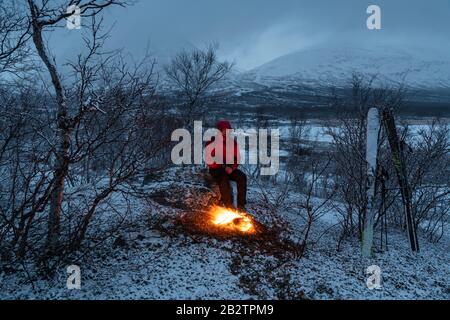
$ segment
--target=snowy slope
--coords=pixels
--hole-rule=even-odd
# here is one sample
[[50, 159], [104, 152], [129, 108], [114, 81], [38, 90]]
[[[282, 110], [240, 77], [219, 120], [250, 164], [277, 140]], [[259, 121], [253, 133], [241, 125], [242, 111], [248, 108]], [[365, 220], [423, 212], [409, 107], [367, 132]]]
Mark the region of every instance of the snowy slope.
[[245, 73], [243, 78], [261, 83], [286, 82], [292, 82], [317, 83], [323, 85], [331, 83], [338, 84], [348, 80], [353, 71], [368, 74], [377, 74], [381, 80], [386, 80], [396, 82], [401, 81], [405, 77], [406, 83], [412, 87], [421, 88], [450, 88], [450, 55], [430, 49], [406, 47], [387, 47], [387, 46], [368, 48], [340, 45], [316, 47], [292, 53], [278, 58]]
[[[368, 259], [361, 257], [359, 240], [355, 239], [343, 241], [340, 250], [335, 249], [342, 233], [338, 227], [339, 213], [331, 208], [340, 205], [336, 203], [323, 207], [323, 214], [311, 230], [310, 240], [313, 245], [301, 259], [267, 254], [244, 243], [231, 239], [226, 240], [205, 236], [183, 234], [171, 228], [168, 222], [166, 228], [156, 227], [152, 222], [174, 216], [183, 211], [177, 208], [134, 199], [131, 204], [132, 213], [120, 224], [127, 228], [125, 232], [118, 231], [109, 215], [97, 222], [93, 234], [114, 230], [115, 237], [120, 234], [124, 237], [124, 244], [116, 246], [113, 237], [103, 244], [96, 244], [88, 251], [66, 258], [67, 263], [75, 263], [81, 267], [81, 290], [68, 290], [66, 286], [67, 276], [66, 265], [63, 261], [55, 276], [47, 280], [34, 271], [35, 264], [29, 263], [27, 273], [20, 270], [5, 272], [0, 268], [0, 300], [19, 299], [209, 299], [217, 300], [226, 299], [244, 300], [253, 299], [390, 299], [431, 299], [450, 300], [449, 262], [450, 258], [450, 249], [447, 235], [438, 243], [430, 243], [421, 236], [421, 253], [411, 254], [405, 233], [395, 229], [389, 229], [389, 251], [374, 250], [374, 256]], [[289, 205], [279, 209], [289, 228], [290, 236], [298, 241], [306, 227], [297, 206]], [[261, 196], [257, 188], [249, 186], [249, 208], [259, 220], [269, 219], [269, 212], [261, 207]], [[150, 191], [157, 187], [172, 190], [169, 176], [180, 181], [192, 173], [179, 170], [171, 170], [163, 181], [154, 180], [146, 188]], [[366, 267], [376, 264], [381, 268], [382, 287], [378, 290], [370, 290], [367, 286]], [[288, 203], [298, 203], [305, 195], [289, 192]], [[319, 205], [322, 200], [314, 197], [312, 204]], [[379, 244], [378, 231], [375, 235], [375, 245]]]

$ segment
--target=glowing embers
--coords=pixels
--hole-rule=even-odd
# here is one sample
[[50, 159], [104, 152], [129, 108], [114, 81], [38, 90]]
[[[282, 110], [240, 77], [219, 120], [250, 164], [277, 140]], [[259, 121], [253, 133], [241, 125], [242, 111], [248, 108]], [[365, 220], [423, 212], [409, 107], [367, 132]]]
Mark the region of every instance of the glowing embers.
[[253, 220], [250, 216], [246, 214], [233, 209], [217, 206], [210, 208], [209, 215], [210, 220], [213, 225], [226, 230], [234, 232], [238, 232], [246, 234], [252, 234], [256, 232]]

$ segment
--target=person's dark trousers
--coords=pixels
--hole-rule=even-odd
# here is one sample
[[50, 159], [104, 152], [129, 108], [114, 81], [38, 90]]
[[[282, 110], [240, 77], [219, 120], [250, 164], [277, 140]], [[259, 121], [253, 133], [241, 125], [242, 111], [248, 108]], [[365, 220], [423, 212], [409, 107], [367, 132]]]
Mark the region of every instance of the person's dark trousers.
[[234, 170], [231, 174], [227, 174], [224, 168], [217, 169], [209, 169], [210, 173], [217, 183], [218, 183], [221, 195], [221, 201], [224, 206], [230, 207], [233, 205], [232, 200], [232, 193], [230, 184], [230, 180], [235, 181], [237, 185], [237, 200], [238, 208], [245, 208], [246, 203], [247, 183], [247, 178], [245, 174], [238, 169]]

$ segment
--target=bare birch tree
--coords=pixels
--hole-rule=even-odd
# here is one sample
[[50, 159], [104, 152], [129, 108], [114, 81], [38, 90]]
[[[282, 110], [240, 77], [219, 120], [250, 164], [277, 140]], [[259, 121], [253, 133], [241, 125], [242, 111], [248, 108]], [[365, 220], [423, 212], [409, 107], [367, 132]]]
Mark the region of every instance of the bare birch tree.
[[[125, 5], [127, 2], [112, 0], [91, 0], [87, 1], [79, 0], [69, 0], [59, 4], [53, 4], [49, 1], [38, 2], [33, 0], [27, 0], [31, 27], [32, 40], [36, 51], [46, 68], [50, 76], [53, 87], [57, 105], [57, 123], [58, 139], [54, 162], [54, 173], [55, 181], [52, 192], [51, 198], [51, 205], [48, 218], [48, 250], [51, 252], [57, 250], [60, 230], [60, 224], [65, 182], [69, 168], [69, 150], [71, 143], [71, 137], [76, 121], [80, 114], [74, 115], [70, 115], [64, 86], [56, 62], [51, 58], [51, 54], [47, 44], [44, 40], [44, 33], [48, 30], [63, 22], [74, 13], [67, 10], [70, 6], [77, 6], [80, 10], [81, 17], [97, 16], [104, 9], [113, 5]], [[83, 108], [80, 112], [84, 112]]]
[[194, 118], [200, 116], [201, 109], [204, 105], [207, 94], [210, 89], [230, 72], [232, 65], [227, 62], [220, 62], [218, 59], [215, 46], [211, 45], [204, 50], [200, 49], [184, 50], [177, 54], [172, 60], [170, 64], [165, 67], [166, 74], [171, 84], [182, 96], [182, 103], [186, 121], [190, 125]]

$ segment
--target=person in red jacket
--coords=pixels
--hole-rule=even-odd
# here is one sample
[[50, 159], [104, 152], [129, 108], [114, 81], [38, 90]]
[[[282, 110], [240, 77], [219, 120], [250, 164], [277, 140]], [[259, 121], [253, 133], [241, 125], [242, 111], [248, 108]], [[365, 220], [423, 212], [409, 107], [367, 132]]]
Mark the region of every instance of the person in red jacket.
[[[207, 164], [211, 175], [219, 185], [222, 205], [229, 207], [233, 207], [232, 195], [230, 183], [230, 180], [235, 181], [237, 185], [237, 200], [238, 210], [245, 211], [247, 187], [247, 177], [242, 171], [238, 169], [239, 161], [240, 157], [239, 152], [239, 147], [236, 140], [227, 133], [232, 129], [230, 122], [225, 120], [222, 120], [217, 122], [216, 128], [222, 133], [223, 147], [215, 146], [209, 154], [217, 159], [224, 159], [220, 164], [212, 160], [209, 161], [207, 156]], [[207, 146], [214, 142], [214, 139], [206, 143]]]

